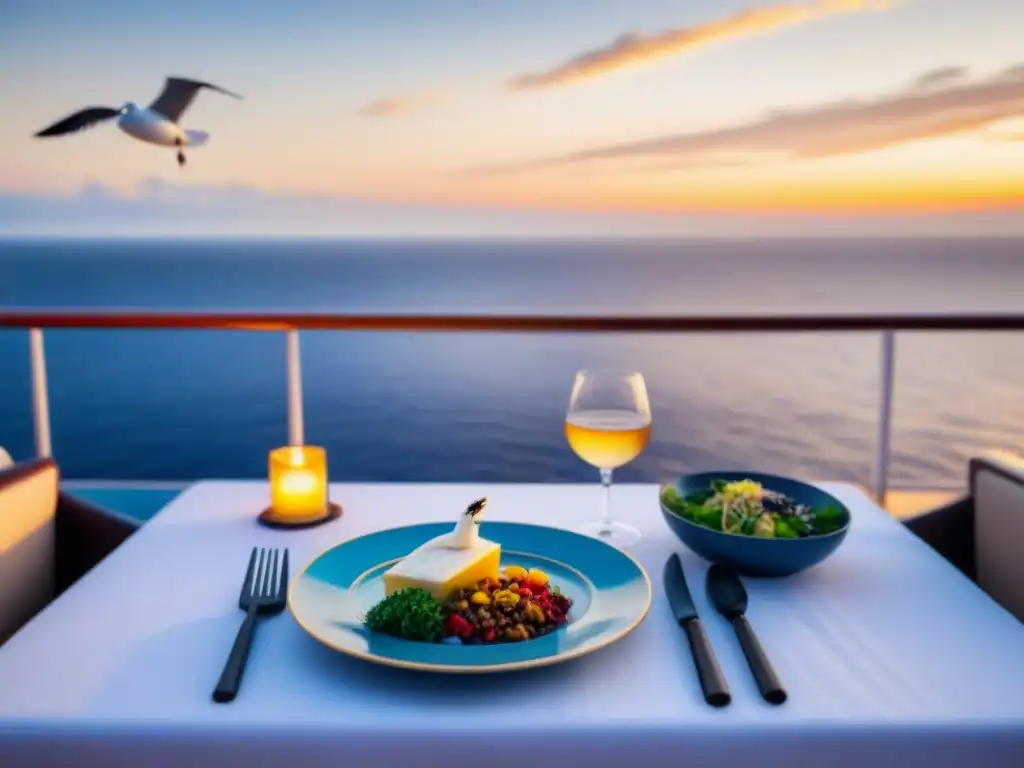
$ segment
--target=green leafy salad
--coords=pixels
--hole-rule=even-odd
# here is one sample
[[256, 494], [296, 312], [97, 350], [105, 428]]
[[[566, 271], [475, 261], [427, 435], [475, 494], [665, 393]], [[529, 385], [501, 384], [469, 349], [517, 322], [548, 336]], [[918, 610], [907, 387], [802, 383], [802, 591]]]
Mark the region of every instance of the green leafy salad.
[[783, 494], [769, 490], [753, 480], [746, 479], [737, 481], [712, 480], [708, 488], [683, 496], [674, 487], [663, 489], [661, 500], [665, 507], [693, 523], [717, 531], [763, 538], [780, 538], [791, 539], [830, 534], [842, 528], [845, 522], [845, 514], [841, 508], [835, 505], [814, 509], [804, 504], [799, 504]]

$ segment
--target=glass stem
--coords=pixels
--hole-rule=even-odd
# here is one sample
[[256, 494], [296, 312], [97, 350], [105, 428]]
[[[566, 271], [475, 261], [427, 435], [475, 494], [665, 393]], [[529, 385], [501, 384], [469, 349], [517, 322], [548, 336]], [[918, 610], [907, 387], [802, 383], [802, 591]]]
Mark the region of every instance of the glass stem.
[[600, 474], [604, 500], [603, 503], [603, 512], [600, 533], [605, 534], [611, 534], [613, 529], [611, 512], [610, 497], [612, 481], [612, 469], [601, 469]]

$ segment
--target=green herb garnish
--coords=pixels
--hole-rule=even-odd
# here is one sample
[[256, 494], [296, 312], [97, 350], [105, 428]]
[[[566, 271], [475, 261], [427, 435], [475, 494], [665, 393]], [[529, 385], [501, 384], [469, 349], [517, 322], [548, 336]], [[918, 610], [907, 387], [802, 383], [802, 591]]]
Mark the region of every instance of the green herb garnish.
[[370, 609], [363, 622], [372, 631], [414, 641], [436, 642], [442, 637], [444, 625], [440, 604], [429, 591], [418, 588], [406, 588], [389, 595]]

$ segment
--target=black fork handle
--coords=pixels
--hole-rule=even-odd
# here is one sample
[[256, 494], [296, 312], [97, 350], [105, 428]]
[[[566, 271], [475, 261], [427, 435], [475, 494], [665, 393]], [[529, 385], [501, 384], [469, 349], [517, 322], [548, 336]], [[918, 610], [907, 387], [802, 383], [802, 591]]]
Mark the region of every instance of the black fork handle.
[[213, 701], [220, 703], [226, 703], [234, 700], [238, 692], [248, 656], [258, 618], [258, 613], [255, 605], [247, 613], [246, 617], [239, 630], [219, 681], [213, 693]]

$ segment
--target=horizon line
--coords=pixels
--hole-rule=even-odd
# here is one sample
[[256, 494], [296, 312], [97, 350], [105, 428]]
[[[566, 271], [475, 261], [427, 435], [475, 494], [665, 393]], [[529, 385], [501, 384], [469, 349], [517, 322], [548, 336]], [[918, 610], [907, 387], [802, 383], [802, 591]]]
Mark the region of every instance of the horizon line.
[[12, 234], [0, 232], [0, 242], [29, 241], [147, 241], [188, 242], [217, 240], [254, 241], [304, 240], [309, 241], [363, 241], [384, 242], [433, 241], [437, 242], [464, 241], [490, 242], [497, 241], [601, 241], [614, 240], [675, 242], [696, 241], [743, 242], [762, 240], [784, 241], [791, 240], [902, 240], [933, 241], [956, 240], [1017, 241], [1024, 240], [1024, 233], [890, 233], [866, 232], [862, 234], [844, 233], [764, 233], [748, 235], [736, 234], [668, 234], [652, 235], [624, 233], [605, 234], [547, 233], [542, 235], [522, 234], [502, 234], [498, 235], [466, 234], [355, 235], [351, 234], [317, 235], [309, 234], [231, 234], [223, 233], [166, 235], [158, 233], [136, 234], [70, 234], [26, 233]]

